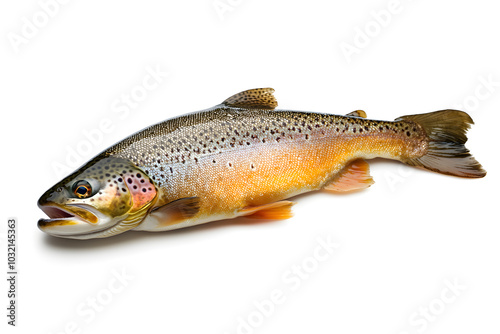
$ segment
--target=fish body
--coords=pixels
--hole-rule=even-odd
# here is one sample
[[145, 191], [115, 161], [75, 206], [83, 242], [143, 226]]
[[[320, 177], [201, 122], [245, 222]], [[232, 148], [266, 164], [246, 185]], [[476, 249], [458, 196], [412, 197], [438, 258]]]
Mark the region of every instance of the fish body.
[[366, 188], [373, 183], [368, 166], [364, 159], [379, 157], [401, 161], [407, 164], [447, 174], [465, 177], [483, 177], [486, 173], [463, 145], [467, 139], [465, 133], [472, 121], [465, 112], [448, 110], [425, 114], [404, 116], [392, 121], [367, 120], [364, 111], [356, 111], [344, 116], [318, 113], [275, 109], [277, 103], [270, 88], [243, 91], [212, 108], [167, 120], [147, 128], [110, 147], [42, 195], [38, 205], [52, 218], [39, 220], [39, 228], [55, 236], [80, 239], [103, 238], [129, 230], [164, 231], [186, 227], [217, 220], [245, 216], [268, 219], [283, 219], [291, 216], [289, 198], [302, 193], [323, 189], [339, 192]]

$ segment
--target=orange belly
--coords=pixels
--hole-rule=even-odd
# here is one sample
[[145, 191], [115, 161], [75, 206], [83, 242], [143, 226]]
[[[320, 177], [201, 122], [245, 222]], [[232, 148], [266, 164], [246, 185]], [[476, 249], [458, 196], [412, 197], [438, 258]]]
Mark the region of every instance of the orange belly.
[[397, 155], [398, 151], [396, 143], [381, 145], [378, 139], [368, 138], [344, 138], [334, 137], [325, 137], [313, 140], [291, 141], [280, 145], [272, 144], [213, 155], [199, 161], [179, 183], [175, 191], [164, 194], [162, 204], [167, 203], [176, 199], [196, 196], [202, 198], [199, 216], [220, 215], [230, 215], [243, 208], [257, 206], [282, 200], [298, 194], [314, 190], [320, 189], [332, 179], [348, 162], [360, 157], [375, 155], [380, 156]]

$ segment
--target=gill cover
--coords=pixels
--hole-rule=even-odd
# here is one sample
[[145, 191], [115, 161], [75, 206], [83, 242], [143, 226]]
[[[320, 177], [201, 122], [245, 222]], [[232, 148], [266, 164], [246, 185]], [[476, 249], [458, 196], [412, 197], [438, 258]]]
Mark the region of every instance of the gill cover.
[[46, 192], [39, 200], [38, 205], [51, 219], [41, 219], [38, 224], [41, 229], [51, 235], [62, 237], [79, 239], [102, 238], [121, 233], [136, 227], [148, 213], [156, 199], [157, 189], [149, 177], [141, 170], [128, 160], [111, 156], [96, 158]]

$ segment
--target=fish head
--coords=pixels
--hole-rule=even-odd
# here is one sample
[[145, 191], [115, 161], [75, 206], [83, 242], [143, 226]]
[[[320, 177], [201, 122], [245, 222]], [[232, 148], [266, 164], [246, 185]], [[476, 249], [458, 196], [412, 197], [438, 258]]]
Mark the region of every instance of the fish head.
[[131, 229], [140, 224], [152, 208], [157, 196], [157, 188], [148, 175], [128, 160], [111, 156], [104, 156], [95, 158], [78, 170], [58, 183], [43, 194], [38, 201], [38, 207], [48, 215], [50, 219], [39, 219], [38, 226], [41, 230], [53, 236], [77, 239], [103, 238], [121, 233]]

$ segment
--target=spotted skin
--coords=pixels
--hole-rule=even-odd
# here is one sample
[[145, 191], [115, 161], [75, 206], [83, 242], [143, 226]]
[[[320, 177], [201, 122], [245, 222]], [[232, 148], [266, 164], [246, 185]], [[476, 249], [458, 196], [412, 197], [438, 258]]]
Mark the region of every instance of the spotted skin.
[[[403, 121], [393, 122], [370, 120], [355, 117], [283, 110], [255, 109], [238, 108], [221, 105], [214, 108], [165, 121], [144, 130], [111, 147], [106, 153], [130, 161], [146, 173], [158, 188], [159, 194], [156, 207], [184, 198], [196, 196], [201, 198], [199, 215], [183, 224], [169, 225], [170, 229], [203, 222], [212, 216], [235, 217], [242, 208], [278, 201], [304, 192], [321, 189], [350, 161], [357, 158], [385, 157], [394, 159], [407, 155], [424, 154], [426, 136], [418, 125]], [[146, 224], [141, 228], [150, 229], [150, 225]]]
[[[287, 145], [291, 143], [309, 143], [320, 144], [338, 140], [347, 141], [354, 139], [367, 145], [382, 144], [374, 148], [383, 154], [417, 153], [422, 150], [420, 146], [425, 137], [418, 125], [411, 125], [406, 122], [391, 122], [359, 119], [355, 117], [288, 111], [251, 110], [221, 107], [169, 120], [146, 129], [130, 137], [109, 149], [108, 154], [127, 159], [144, 169], [159, 187], [167, 185], [172, 177], [183, 171], [185, 166], [195, 165], [210, 156], [215, 165], [222, 154], [244, 150], [271, 147], [277, 145]], [[386, 144], [388, 140], [398, 144], [396, 148]]]

